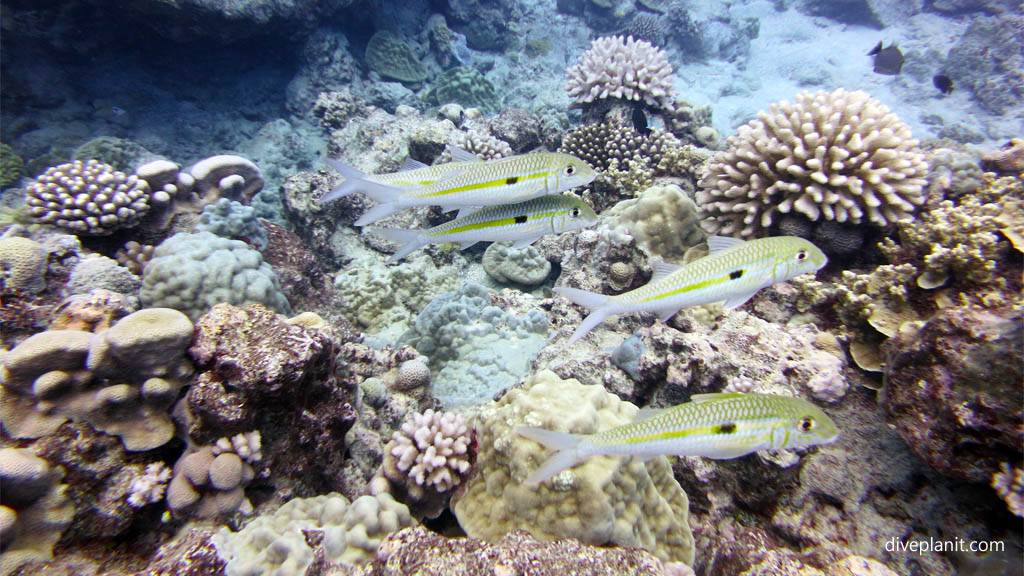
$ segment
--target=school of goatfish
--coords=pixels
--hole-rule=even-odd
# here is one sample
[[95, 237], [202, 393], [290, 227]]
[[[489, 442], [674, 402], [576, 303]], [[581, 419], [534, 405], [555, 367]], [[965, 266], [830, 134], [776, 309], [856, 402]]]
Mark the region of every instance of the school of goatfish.
[[[327, 162], [346, 179], [320, 199], [321, 204], [359, 191], [377, 202], [354, 223], [363, 227], [412, 206], [440, 206], [445, 212], [460, 210], [455, 219], [421, 231], [376, 227], [375, 231], [399, 246], [388, 262], [396, 262], [419, 248], [434, 243], [457, 243], [463, 249], [478, 242], [512, 241], [517, 247], [528, 246], [545, 234], [559, 234], [592, 226], [599, 220], [596, 212], [579, 198], [561, 193], [593, 182], [597, 172], [585, 162], [568, 154], [539, 152], [485, 161], [457, 148], [452, 150], [452, 163], [429, 166], [408, 159], [399, 172], [370, 176], [331, 159]], [[838, 438], [838, 428], [824, 412], [802, 399], [773, 395], [719, 393], [692, 396], [689, 402], [652, 413], [644, 411], [633, 423], [585, 436], [521, 426], [516, 432], [555, 452], [525, 482], [536, 485], [595, 455], [620, 455], [647, 458], [659, 455], [694, 455], [712, 458], [734, 458], [765, 449], [789, 449], [829, 443]], [[613, 315], [652, 311], [665, 322], [682, 308], [723, 301], [726, 310], [741, 306], [761, 289], [806, 273], [813, 273], [827, 265], [827, 256], [812, 243], [800, 237], [770, 237], [747, 241], [715, 236], [708, 239], [708, 255], [681, 266], [656, 262], [651, 280], [639, 288], [617, 295], [605, 295], [567, 287], [554, 287], [554, 292], [591, 311], [567, 342], [572, 345]]]

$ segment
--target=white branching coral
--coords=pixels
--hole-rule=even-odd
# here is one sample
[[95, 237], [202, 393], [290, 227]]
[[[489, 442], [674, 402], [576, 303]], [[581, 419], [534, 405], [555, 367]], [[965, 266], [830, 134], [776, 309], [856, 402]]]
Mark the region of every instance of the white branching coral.
[[645, 40], [636, 40], [632, 37], [612, 36], [594, 40], [589, 50], [582, 54], [577, 64], [567, 69], [567, 80], [566, 89], [577, 105], [590, 103], [601, 99], [614, 98], [631, 101], [641, 101], [653, 107], [668, 111], [673, 110], [673, 71], [663, 51]]
[[784, 101], [773, 105], [729, 138], [730, 148], [712, 157], [697, 195], [697, 203], [719, 234], [751, 237], [770, 227], [777, 214], [799, 213], [814, 221], [821, 219], [858, 224], [865, 220], [881, 226], [906, 218], [924, 202], [923, 188], [926, 183], [927, 163], [911, 134], [911, 129], [885, 106], [864, 92], [839, 89], [833, 92], [800, 93], [793, 103]]
[[401, 431], [395, 432], [388, 451], [396, 460], [395, 467], [406, 474], [419, 486], [432, 487], [439, 493], [446, 492], [459, 484], [472, 465], [469, 460], [469, 448], [472, 440], [470, 431], [462, 417], [450, 412], [439, 412], [429, 409], [421, 414], [417, 413], [402, 425]]
[[1002, 463], [1000, 472], [995, 473], [992, 478], [991, 485], [1001, 497], [1005, 500], [1010, 511], [1018, 517], [1024, 517], [1024, 469], [1015, 468], [1006, 463]]
[[223, 453], [234, 453], [247, 463], [252, 464], [262, 459], [261, 448], [261, 436], [259, 430], [238, 434], [230, 438], [225, 437], [218, 439], [211, 449], [214, 455], [219, 455]]
[[158, 502], [164, 498], [167, 485], [172, 476], [172, 472], [162, 461], [147, 465], [144, 474], [135, 478], [130, 485], [127, 500], [128, 504], [136, 509], [149, 504]]

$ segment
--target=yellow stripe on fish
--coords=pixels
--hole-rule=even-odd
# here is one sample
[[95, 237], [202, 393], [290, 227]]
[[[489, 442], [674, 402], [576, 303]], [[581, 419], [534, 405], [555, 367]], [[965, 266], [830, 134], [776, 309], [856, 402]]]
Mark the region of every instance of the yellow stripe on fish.
[[555, 292], [592, 310], [568, 341], [573, 344], [610, 316], [638, 312], [654, 312], [663, 320], [667, 320], [681, 308], [723, 301], [725, 309], [735, 308], [743, 304], [759, 290], [776, 283], [788, 280], [800, 274], [815, 272], [826, 265], [828, 259], [823, 252], [807, 240], [796, 237], [773, 237], [745, 241], [721, 237], [711, 237], [708, 241], [710, 251], [708, 256], [682, 266], [663, 263], [655, 266], [655, 273], [649, 283], [634, 290], [613, 297], [566, 287], [553, 288]]
[[371, 177], [336, 162], [331, 164], [346, 177], [346, 182], [325, 196], [323, 201], [328, 201], [355, 191], [361, 192], [380, 203], [364, 213], [354, 224], [358, 226], [367, 225], [407, 207], [428, 205], [440, 205], [446, 210], [517, 203], [548, 194], [554, 194], [590, 183], [597, 175], [586, 162], [567, 154], [542, 152], [526, 154], [482, 162], [467, 162], [445, 174], [432, 183], [417, 187], [405, 187], [374, 181]]
[[545, 234], [558, 234], [591, 226], [597, 222], [597, 216], [591, 207], [577, 197], [562, 195], [550, 195], [514, 204], [484, 207], [446, 223], [425, 230], [377, 229], [379, 233], [389, 240], [402, 246], [391, 258], [391, 263], [428, 244], [454, 242], [458, 243], [464, 248], [481, 241], [493, 242], [500, 241], [514, 242], [517, 247], [529, 245]]
[[693, 396], [689, 402], [652, 413], [642, 413], [634, 422], [590, 435], [581, 435], [522, 426], [517, 428], [518, 434], [556, 451], [526, 479], [526, 484], [537, 484], [596, 455], [636, 456], [646, 458], [660, 455], [699, 456], [717, 459], [736, 458], [759, 450], [800, 448], [832, 442], [840, 435], [836, 425], [823, 411], [803, 399], [774, 395], [717, 393]]

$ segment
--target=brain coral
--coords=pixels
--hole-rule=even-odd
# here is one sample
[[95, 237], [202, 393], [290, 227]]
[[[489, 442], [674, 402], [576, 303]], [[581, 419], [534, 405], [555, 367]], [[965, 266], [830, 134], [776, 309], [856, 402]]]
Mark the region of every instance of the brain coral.
[[45, 274], [47, 269], [48, 255], [46, 249], [36, 241], [26, 238], [11, 236], [0, 238], [0, 292], [16, 292], [37, 293], [45, 288]]
[[81, 234], [98, 235], [108, 235], [118, 229], [133, 226], [149, 211], [150, 191], [148, 183], [134, 175], [128, 176], [109, 165], [93, 160], [77, 161], [52, 167], [38, 177], [27, 189], [26, 200], [30, 212], [37, 222], [55, 225]]
[[290, 313], [290, 306], [279, 287], [277, 278], [272, 268], [264, 262], [260, 253], [241, 241], [222, 238], [207, 231], [193, 234], [179, 233], [166, 240], [156, 248], [151, 259], [144, 269], [140, 297], [146, 307], [167, 307], [182, 311], [194, 320], [218, 303], [225, 302], [237, 305], [258, 303], [281, 312]]
[[907, 217], [925, 200], [921, 190], [926, 183], [927, 163], [911, 134], [911, 130], [884, 106], [864, 92], [839, 89], [833, 92], [800, 93], [793, 103], [784, 101], [773, 105], [729, 138], [730, 150], [716, 154], [709, 164], [696, 199], [706, 217], [716, 222], [719, 234], [751, 237], [769, 228], [777, 214], [799, 213], [814, 221], [821, 219], [858, 224], [864, 220], [883, 226]]
[[512, 529], [524, 529], [541, 539], [576, 538], [586, 544], [645, 548], [664, 561], [694, 562], [694, 542], [688, 521], [688, 498], [674, 478], [667, 457], [657, 457], [644, 463], [632, 458], [594, 457], [538, 486], [527, 486], [522, 483], [551, 453], [537, 444], [518, 435], [514, 430], [519, 423], [558, 431], [588, 434], [630, 422], [637, 409], [599, 386], [586, 386], [573, 379], [562, 381], [551, 371], [543, 370], [521, 388], [511, 390], [500, 400], [482, 409], [477, 424], [479, 448], [476, 471], [453, 501], [453, 509], [461, 526], [469, 536], [496, 541]]
[[577, 105], [587, 104], [601, 99], [612, 98], [633, 101], [641, 101], [653, 107], [664, 110], [673, 110], [673, 71], [663, 51], [644, 40], [636, 40], [632, 37], [612, 36], [594, 40], [589, 50], [582, 55], [577, 63], [566, 71], [567, 80], [566, 89]]

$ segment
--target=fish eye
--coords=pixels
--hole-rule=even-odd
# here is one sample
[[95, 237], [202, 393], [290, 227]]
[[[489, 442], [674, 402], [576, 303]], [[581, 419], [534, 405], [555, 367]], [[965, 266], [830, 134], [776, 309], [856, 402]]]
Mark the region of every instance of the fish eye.
[[570, 176], [574, 174], [576, 170], [574, 166], [570, 165], [565, 167], [564, 172], [566, 175], [570, 175]]
[[805, 417], [800, 420], [798, 426], [801, 432], [808, 432], [814, 429], [815, 423], [814, 419], [810, 417]]
[[806, 259], [807, 255], [806, 251], [800, 250], [796, 255], [796, 259], [801, 261]]
[[572, 208], [569, 214], [573, 217], [579, 217], [580, 215], [580, 209], [578, 208]]

